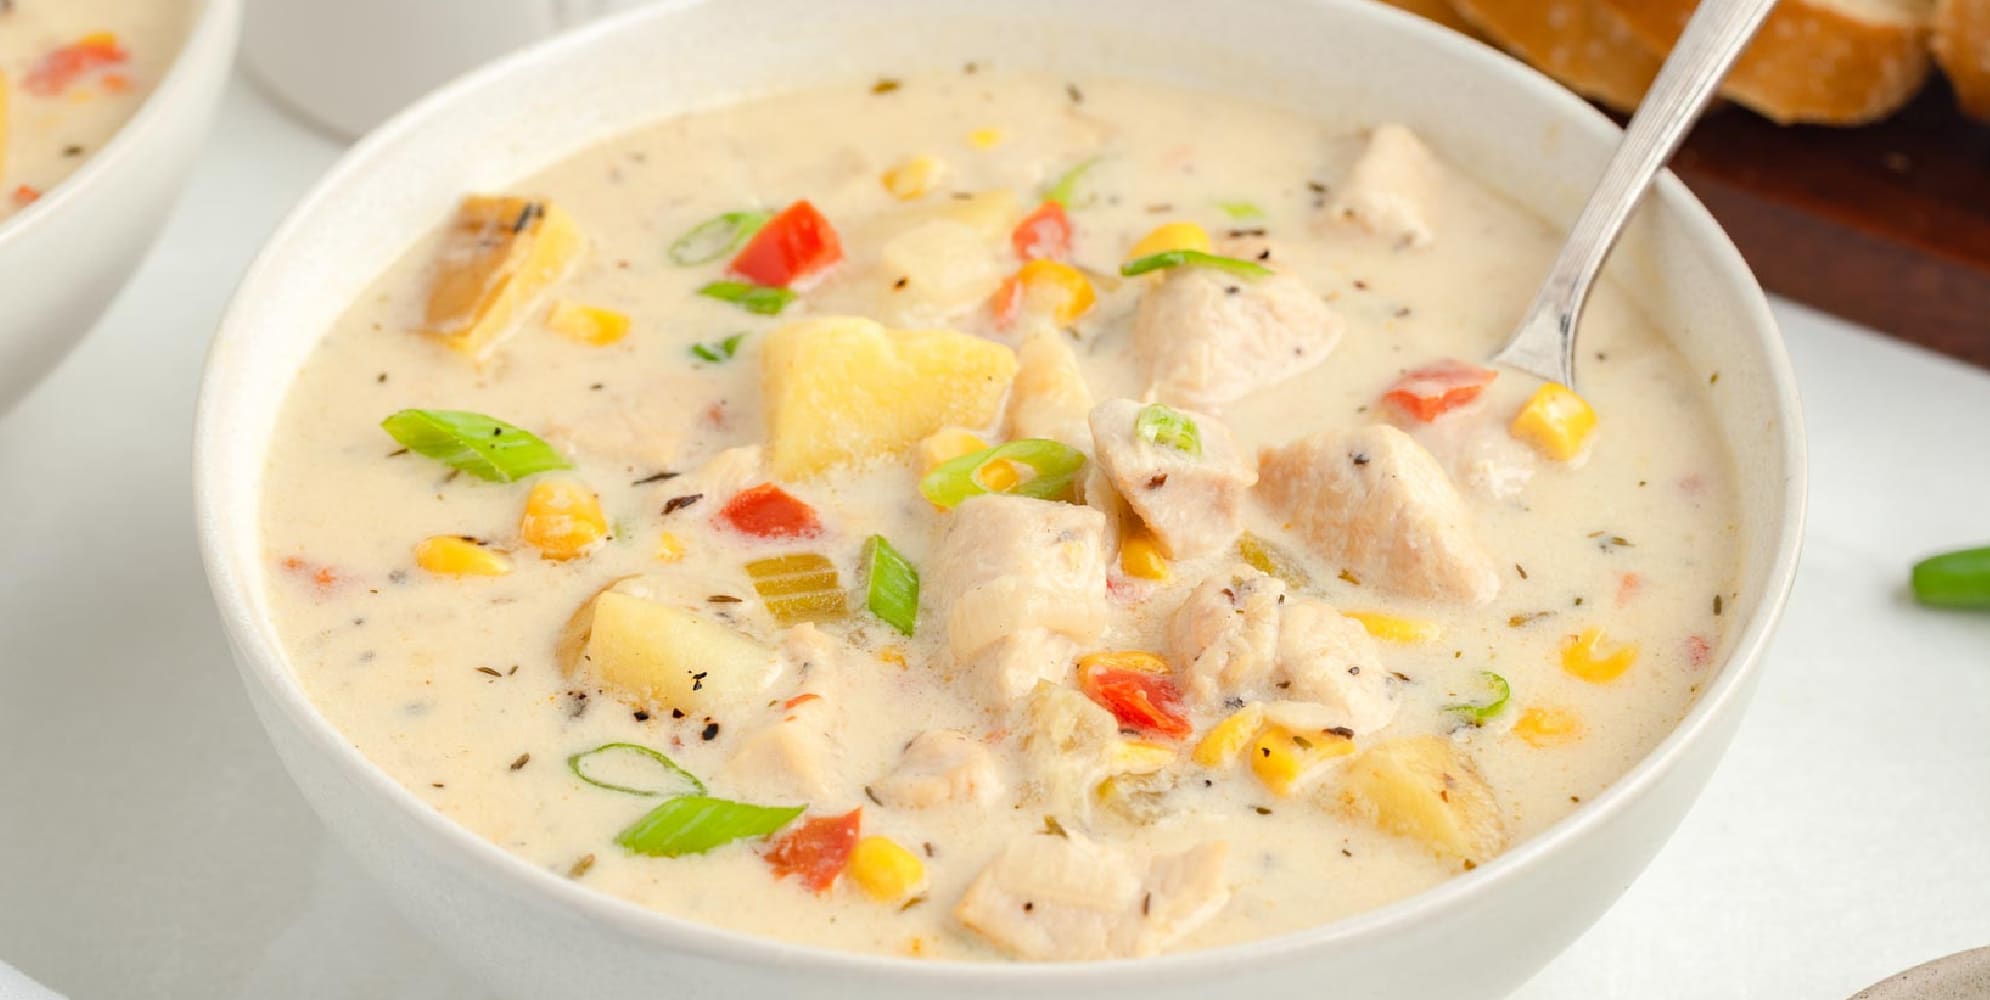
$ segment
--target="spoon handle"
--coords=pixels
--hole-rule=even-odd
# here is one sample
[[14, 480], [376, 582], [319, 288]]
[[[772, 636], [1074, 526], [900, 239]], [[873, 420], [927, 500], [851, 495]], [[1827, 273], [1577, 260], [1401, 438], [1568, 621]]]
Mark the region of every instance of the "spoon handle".
[[1573, 226], [1547, 277], [1510, 340], [1494, 356], [1494, 360], [1573, 387], [1576, 329], [1591, 285], [1629, 217], [1660, 168], [1669, 160], [1739, 53], [1772, 8], [1776, 0], [1702, 0], [1627, 126], [1623, 139]]

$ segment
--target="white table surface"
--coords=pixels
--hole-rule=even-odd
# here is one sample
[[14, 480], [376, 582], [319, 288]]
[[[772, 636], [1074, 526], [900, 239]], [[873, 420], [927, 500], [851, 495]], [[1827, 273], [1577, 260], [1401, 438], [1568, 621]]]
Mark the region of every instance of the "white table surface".
[[[85, 345], [0, 427], [0, 956], [73, 998], [450, 998], [479, 996], [469, 977], [430, 950], [324, 833], [280, 769], [242, 696], [197, 562], [188, 471], [194, 392], [205, 345], [239, 273], [289, 205], [338, 154], [339, 145], [288, 120], [255, 89], [237, 79], [192, 185], [157, 248]], [[1898, 345], [1796, 306], [1779, 305], [1809, 412], [1812, 515], [1802, 574], [1759, 696], [1731, 753], [1677, 836], [1608, 916], [1518, 995], [1525, 1000], [1632, 998], [1840, 998], [1894, 970], [1990, 940], [1990, 617], [1920, 611], [1902, 595], [1906, 566], [1925, 551], [1990, 540], [1990, 375]]]

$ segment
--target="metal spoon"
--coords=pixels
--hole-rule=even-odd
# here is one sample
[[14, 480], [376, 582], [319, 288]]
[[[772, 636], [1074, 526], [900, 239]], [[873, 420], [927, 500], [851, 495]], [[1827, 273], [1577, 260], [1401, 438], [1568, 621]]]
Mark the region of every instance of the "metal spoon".
[[1571, 229], [1544, 282], [1509, 340], [1493, 356], [1492, 360], [1573, 388], [1576, 330], [1590, 289], [1602, 264], [1659, 169], [1669, 160], [1739, 53], [1772, 8], [1776, 0], [1702, 0], [1629, 123], [1620, 144]]

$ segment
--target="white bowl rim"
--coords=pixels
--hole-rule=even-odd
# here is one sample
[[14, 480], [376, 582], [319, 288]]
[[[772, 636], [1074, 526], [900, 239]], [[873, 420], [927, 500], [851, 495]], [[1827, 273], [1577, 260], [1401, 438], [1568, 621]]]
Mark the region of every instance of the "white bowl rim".
[[137, 154], [144, 137], [164, 127], [167, 119], [182, 101], [181, 95], [196, 86], [194, 66], [210, 57], [233, 59], [233, 45], [238, 33], [243, 0], [191, 0], [200, 5], [199, 12], [163, 78], [128, 120], [115, 130], [104, 146], [84, 160], [77, 168], [39, 196], [36, 201], [0, 221], [0, 250], [13, 240], [29, 240], [28, 234], [55, 223], [42, 221], [62, 214], [63, 205], [86, 196], [98, 177], [117, 169], [116, 164]]
[[[1710, 214], [1669, 170], [1660, 175], [1649, 197], [1664, 203], [1693, 244], [1715, 258], [1722, 270], [1745, 275], [1756, 289], [1738, 326], [1765, 332], [1764, 350], [1785, 468], [1782, 520], [1762, 597], [1712, 682], [1673, 731], [1619, 779], [1565, 817], [1476, 869], [1384, 906], [1310, 928], [1241, 943], [1145, 958], [1063, 963], [1010, 963], [900, 957], [829, 949], [731, 930], [657, 911], [581, 885], [518, 857], [443, 815], [368, 760], [316, 709], [293, 674], [271, 623], [251, 615], [251, 582], [235, 572], [214, 507], [228, 487], [224, 473], [207, 462], [208, 443], [227, 433], [218, 418], [233, 366], [232, 345], [255, 335], [244, 323], [245, 301], [283, 265], [278, 254], [305, 232], [304, 223], [380, 153], [460, 101], [472, 100], [490, 81], [541, 67], [641, 19], [663, 18], [713, 0], [660, 0], [527, 47], [447, 83], [395, 115], [354, 145], [285, 218], [248, 269], [222, 321], [206, 362], [196, 415], [194, 464], [197, 524], [203, 561], [245, 679], [253, 677], [278, 710], [356, 783], [385, 799], [487, 878], [502, 880], [637, 939], [719, 960], [870, 974], [932, 989], [966, 981], [1025, 989], [1040, 982], [1071, 988], [1095, 981], [1120, 986], [1221, 973], [1226, 968], [1274, 960], [1289, 953], [1374, 940], [1445, 909], [1464, 906], [1616, 816], [1669, 771], [1733, 700], [1746, 696], [1793, 586], [1806, 513], [1807, 459], [1795, 376], [1774, 318], [1750, 268]], [[1454, 58], [1497, 65], [1535, 100], [1563, 108], [1571, 125], [1596, 136], [1621, 134], [1608, 117], [1552, 80], [1503, 54], [1409, 13], [1380, 4], [1337, 5], [1389, 20]]]

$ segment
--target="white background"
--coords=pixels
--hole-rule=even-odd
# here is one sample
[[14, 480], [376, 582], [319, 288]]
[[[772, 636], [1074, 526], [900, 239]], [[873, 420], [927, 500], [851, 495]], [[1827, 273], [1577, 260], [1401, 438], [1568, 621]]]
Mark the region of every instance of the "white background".
[[[0, 427], [0, 956], [74, 998], [456, 998], [480, 993], [389, 909], [292, 791], [242, 698], [201, 574], [193, 540], [189, 474], [191, 408], [204, 347], [236, 278], [283, 211], [337, 155], [338, 145], [285, 119], [259, 92], [237, 80], [190, 191], [145, 267], [74, 357]], [[1904, 599], [1906, 567], [1928, 550], [1990, 542], [1990, 375], [1893, 344], [1797, 307], [1779, 305], [1807, 404], [1812, 456], [1812, 519], [1801, 578], [1759, 696], [1733, 750], [1678, 835], [1608, 916], [1519, 995], [1526, 1000], [1633, 998], [1841, 998], [1883, 975], [1947, 952], [1990, 943], [1990, 616], [1921, 611]]]

